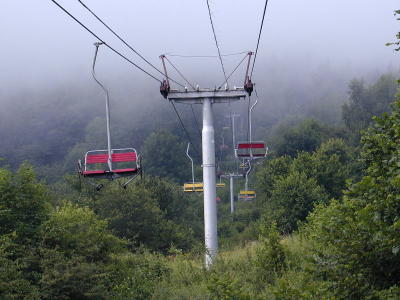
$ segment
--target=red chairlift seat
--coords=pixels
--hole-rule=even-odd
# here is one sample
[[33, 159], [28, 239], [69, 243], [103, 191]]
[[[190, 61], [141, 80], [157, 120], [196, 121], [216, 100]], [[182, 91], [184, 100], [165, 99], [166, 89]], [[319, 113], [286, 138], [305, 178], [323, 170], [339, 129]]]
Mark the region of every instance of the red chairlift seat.
[[112, 179], [124, 176], [131, 176], [137, 174], [140, 170], [140, 164], [136, 150], [133, 148], [127, 148], [123, 149], [113, 149], [112, 152], [111, 158], [113, 169], [109, 170], [107, 162], [108, 162], [108, 155], [107, 150], [96, 150], [88, 151], [85, 155], [84, 165], [82, 166], [81, 162], [79, 162], [81, 176], [82, 174], [84, 177], [103, 178], [107, 178]]
[[239, 142], [236, 149], [235, 150], [236, 157], [241, 158], [262, 158], [266, 156], [268, 152], [268, 149], [263, 141], [256, 141], [254, 142]]

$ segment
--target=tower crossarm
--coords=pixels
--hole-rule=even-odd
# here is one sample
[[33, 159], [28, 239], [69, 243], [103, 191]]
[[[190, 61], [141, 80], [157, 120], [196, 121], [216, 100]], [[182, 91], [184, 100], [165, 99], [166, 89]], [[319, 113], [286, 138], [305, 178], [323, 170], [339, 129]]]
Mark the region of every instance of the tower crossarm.
[[184, 91], [176, 90], [171, 90], [168, 95], [168, 99], [171, 101], [190, 103], [196, 103], [201, 104], [205, 98], [212, 99], [213, 102], [218, 103], [224, 102], [235, 101], [242, 99], [246, 97], [246, 91], [242, 88], [232, 88], [234, 89], [221, 90], [203, 89], [199, 89], [195, 91], [190, 91], [182, 90]]

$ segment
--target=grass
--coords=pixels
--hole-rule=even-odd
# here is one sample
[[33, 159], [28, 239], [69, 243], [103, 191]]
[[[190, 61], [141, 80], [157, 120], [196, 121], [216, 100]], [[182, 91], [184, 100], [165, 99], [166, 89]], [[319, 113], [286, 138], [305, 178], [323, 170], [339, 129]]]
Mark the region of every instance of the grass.
[[[288, 288], [292, 290], [293, 295], [302, 290], [302, 284], [310, 284], [305, 276], [304, 270], [307, 266], [307, 256], [305, 255], [307, 243], [297, 235], [295, 234], [283, 238], [280, 243], [284, 248], [287, 266], [286, 271], [278, 278], [273, 282], [269, 284], [265, 282], [257, 282], [259, 277], [257, 272], [269, 272], [269, 270], [261, 270], [255, 266], [256, 257], [262, 242], [249, 242], [242, 246], [236, 246], [229, 250], [221, 250], [216, 261], [210, 271], [205, 270], [203, 263], [204, 259], [203, 255], [195, 254], [179, 254], [168, 257], [166, 264], [170, 272], [157, 286], [152, 299], [169, 299], [176, 300], [181, 299], [196, 300], [219, 299], [217, 298], [226, 299], [221, 295], [232, 295], [229, 293], [235, 293], [232, 299], [276, 299], [273, 292]], [[216, 292], [218, 296], [214, 296]]]

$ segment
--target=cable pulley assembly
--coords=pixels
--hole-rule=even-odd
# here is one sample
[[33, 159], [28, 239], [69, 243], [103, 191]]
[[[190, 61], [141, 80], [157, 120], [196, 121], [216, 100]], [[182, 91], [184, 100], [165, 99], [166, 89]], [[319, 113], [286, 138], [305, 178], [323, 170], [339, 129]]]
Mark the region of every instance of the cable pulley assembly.
[[249, 70], [250, 66], [251, 58], [253, 54], [253, 52], [248, 52], [248, 61], [245, 78], [244, 85], [244, 89], [248, 94], [250, 97], [252, 93], [254, 88], [254, 84], [252, 83], [251, 78], [249, 75]]

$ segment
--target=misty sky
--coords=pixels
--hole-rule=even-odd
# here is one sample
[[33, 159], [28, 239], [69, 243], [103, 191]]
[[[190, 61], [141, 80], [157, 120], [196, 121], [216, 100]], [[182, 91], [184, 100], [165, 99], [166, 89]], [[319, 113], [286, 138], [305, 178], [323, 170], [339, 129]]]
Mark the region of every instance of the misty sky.
[[[400, 8], [399, 0], [270, 0], [262, 38], [255, 76], [274, 76], [267, 71], [272, 64], [290, 64], [317, 65], [321, 63], [382, 71], [389, 69], [398, 70], [400, 56], [384, 44], [393, 40], [400, 26], [393, 15], [393, 11]], [[0, 19], [1, 36], [0, 59], [0, 89], [11, 91], [23, 88], [48, 88], [55, 85], [90, 81], [90, 66], [93, 55], [95, 39], [67, 16], [49, 0], [1, 0]], [[215, 55], [216, 51], [207, 10], [206, 0], [171, 0], [167, 1], [151, 0], [84, 0], [90, 7], [157, 67], [161, 66], [158, 56], [162, 53]], [[218, 39], [223, 53], [229, 53], [255, 49], [257, 36], [265, 0], [211, 0], [210, 2]], [[152, 83], [156, 90], [157, 84], [103, 47], [99, 62], [102, 73], [132, 81]], [[59, 2], [108, 42], [150, 71], [138, 58], [113, 37], [75, 0], [59, 0]], [[201, 81], [207, 73], [209, 83], [220, 83], [222, 75], [217, 59], [196, 61], [174, 58], [174, 62], [181, 67], [183, 72], [190, 75], [194, 82]], [[232, 68], [241, 57], [226, 58], [227, 69]]]

